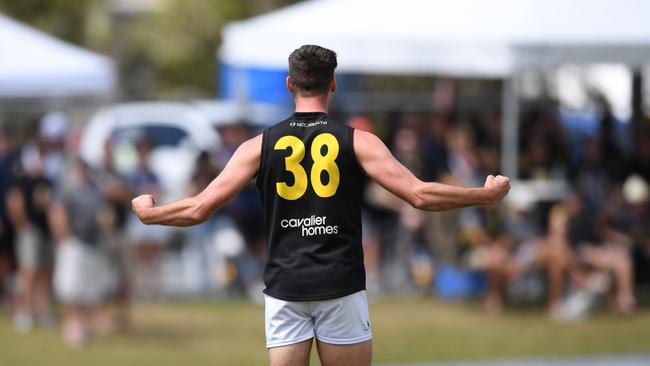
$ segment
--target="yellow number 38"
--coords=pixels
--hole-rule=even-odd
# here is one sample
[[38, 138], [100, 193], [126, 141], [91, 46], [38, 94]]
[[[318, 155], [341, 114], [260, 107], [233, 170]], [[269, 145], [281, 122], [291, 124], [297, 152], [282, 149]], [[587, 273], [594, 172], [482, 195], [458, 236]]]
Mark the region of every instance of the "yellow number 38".
[[[329, 133], [321, 133], [314, 138], [311, 145], [310, 153], [314, 162], [310, 174], [311, 183], [315, 193], [320, 197], [326, 198], [333, 196], [336, 192], [339, 185], [340, 177], [339, 169], [335, 162], [339, 152], [339, 145], [335, 136]], [[291, 147], [291, 154], [285, 158], [285, 162], [286, 170], [294, 176], [294, 184], [290, 186], [284, 182], [277, 182], [276, 187], [278, 195], [283, 198], [289, 200], [295, 200], [303, 196], [307, 189], [307, 174], [300, 162], [304, 159], [306, 149], [303, 141], [294, 136], [288, 135], [279, 138], [274, 147], [274, 150], [285, 150]], [[329, 178], [327, 184], [323, 184], [321, 177], [322, 171], [326, 171]], [[327, 146], [327, 151], [325, 155], [321, 155], [322, 146]]]

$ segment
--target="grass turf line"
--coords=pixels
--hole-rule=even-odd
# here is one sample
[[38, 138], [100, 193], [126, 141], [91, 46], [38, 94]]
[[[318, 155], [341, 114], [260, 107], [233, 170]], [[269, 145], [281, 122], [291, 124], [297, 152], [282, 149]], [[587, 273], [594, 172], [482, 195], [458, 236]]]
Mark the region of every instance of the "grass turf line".
[[[371, 320], [374, 338], [374, 363], [388, 363], [556, 356], [566, 356], [642, 352], [650, 352], [650, 309], [643, 308], [631, 317], [619, 317], [602, 312], [583, 324], [557, 324], [550, 321], [541, 309], [512, 308], [507, 310], [501, 318], [489, 319], [483, 315], [478, 304], [440, 302], [433, 299], [395, 298], [371, 302]], [[119, 365], [124, 366], [229, 365], [267, 365], [267, 359], [264, 342], [263, 307], [244, 302], [228, 301], [224, 302], [193, 302], [138, 305], [135, 312], [136, 324], [134, 331], [129, 335], [116, 334], [97, 340], [84, 350], [70, 350], [64, 347], [56, 330], [38, 330], [24, 337], [15, 333], [8, 318], [0, 316], [0, 366], [73, 366], [77, 365], [100, 366]]]

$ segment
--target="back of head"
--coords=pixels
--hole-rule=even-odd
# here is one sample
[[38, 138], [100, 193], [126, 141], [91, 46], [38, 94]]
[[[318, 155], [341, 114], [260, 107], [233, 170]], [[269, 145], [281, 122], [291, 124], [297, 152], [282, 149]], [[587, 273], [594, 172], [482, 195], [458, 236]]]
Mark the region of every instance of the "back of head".
[[289, 57], [289, 74], [294, 89], [294, 93], [307, 97], [327, 94], [331, 82], [337, 65], [336, 52], [316, 45], [304, 45], [293, 51]]

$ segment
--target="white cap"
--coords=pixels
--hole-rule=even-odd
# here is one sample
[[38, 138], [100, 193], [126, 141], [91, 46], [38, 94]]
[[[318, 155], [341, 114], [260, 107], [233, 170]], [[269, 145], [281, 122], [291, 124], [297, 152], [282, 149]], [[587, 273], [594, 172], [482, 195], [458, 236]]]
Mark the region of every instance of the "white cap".
[[39, 135], [42, 137], [55, 140], [59, 140], [64, 138], [67, 132], [67, 119], [63, 113], [59, 111], [55, 111], [47, 114], [41, 119], [39, 129]]
[[623, 185], [622, 190], [623, 196], [626, 201], [633, 204], [642, 203], [647, 202], [649, 194], [648, 184], [646, 182], [642, 177], [637, 174], [633, 174], [628, 177]]

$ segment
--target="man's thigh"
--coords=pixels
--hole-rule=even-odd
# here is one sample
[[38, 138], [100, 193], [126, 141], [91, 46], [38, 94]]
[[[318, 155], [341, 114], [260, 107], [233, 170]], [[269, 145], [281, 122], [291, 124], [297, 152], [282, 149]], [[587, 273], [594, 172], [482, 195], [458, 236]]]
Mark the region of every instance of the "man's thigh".
[[587, 264], [594, 267], [599, 270], [609, 270], [613, 269], [616, 265], [618, 258], [614, 251], [612, 251], [605, 247], [597, 246], [588, 246], [581, 249], [581, 254], [584, 261]]
[[329, 344], [318, 340], [316, 341], [318, 353], [322, 366], [370, 366], [372, 358], [372, 340], [354, 344], [342, 345]]
[[277, 347], [269, 348], [268, 351], [270, 363], [270, 366], [309, 366], [310, 353], [312, 345], [312, 338], [298, 343]]
[[315, 335], [317, 340], [328, 344], [347, 345], [353, 345], [373, 339], [370, 324], [368, 302], [365, 291], [360, 291], [353, 294], [338, 298], [311, 303], [311, 311], [314, 321], [314, 325]]

